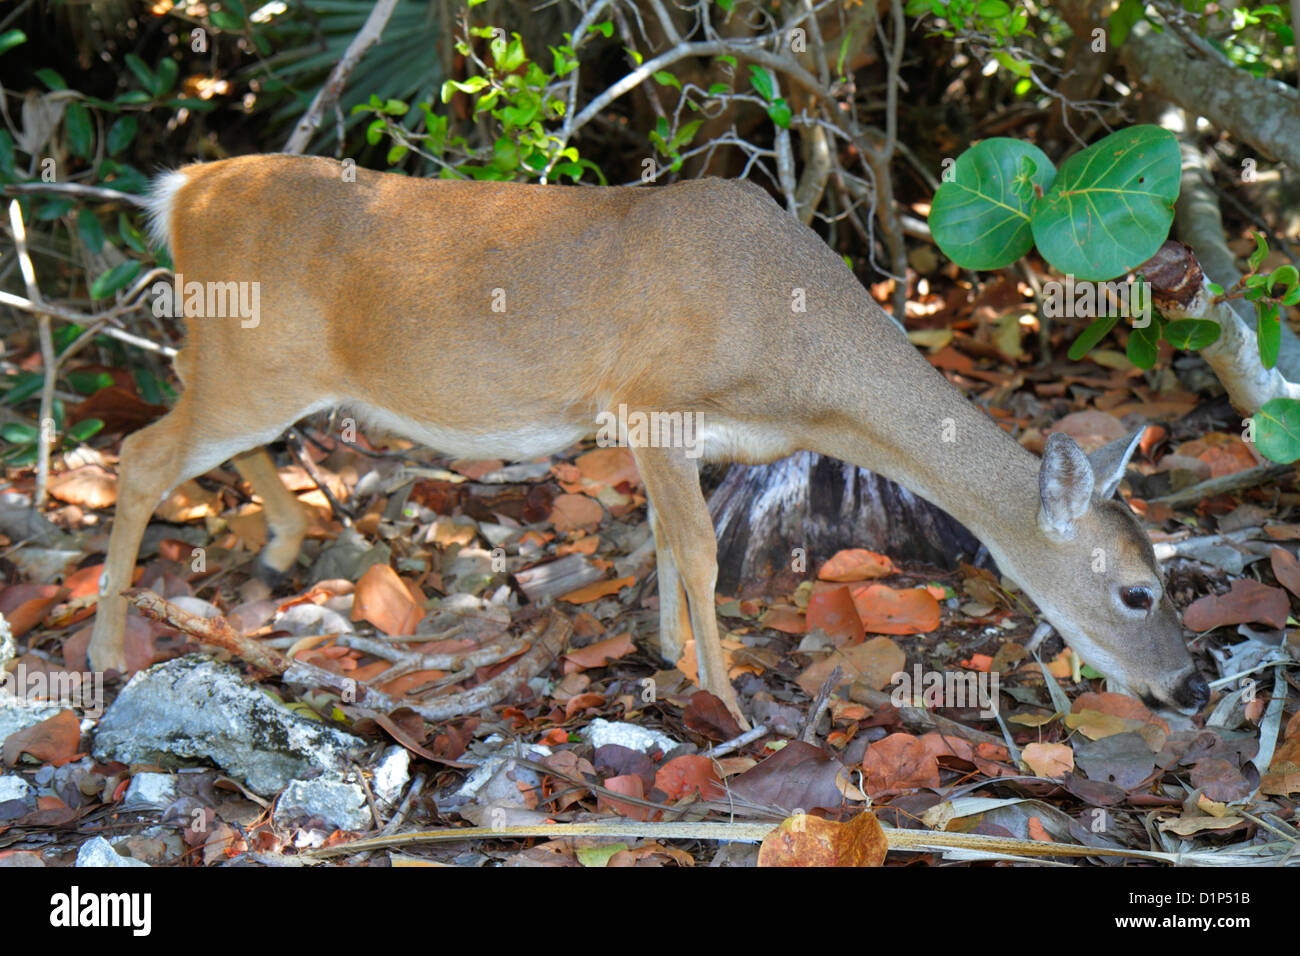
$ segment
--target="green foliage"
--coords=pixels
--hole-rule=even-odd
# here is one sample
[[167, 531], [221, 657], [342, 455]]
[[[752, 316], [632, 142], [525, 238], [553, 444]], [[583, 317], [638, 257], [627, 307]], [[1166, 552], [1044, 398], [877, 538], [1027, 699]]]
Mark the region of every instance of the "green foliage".
[[1068, 158], [1058, 174], [1040, 149], [1012, 139], [997, 138], [984, 141], [962, 154], [936, 194], [929, 220], [937, 244], [955, 263], [970, 269], [993, 269], [1008, 266], [1034, 246], [1060, 272], [1091, 280], [1105, 280], [1127, 272], [1151, 256], [1167, 236], [1180, 183], [1180, 159], [1176, 139], [1167, 131], [1155, 126], [1136, 126], [1110, 135]]
[[[9, 422], [0, 427], [0, 438], [9, 446], [0, 455], [0, 461], [9, 466], [19, 466], [30, 465], [36, 461], [41, 435], [39, 427], [25, 422]], [[52, 405], [54, 431], [52, 451], [70, 449], [87, 440], [104, 428], [104, 421], [97, 419], [84, 419], [65, 431], [66, 412], [62, 401], [55, 399]], [[40, 388], [39, 375], [35, 390]], [[5, 400], [10, 398], [6, 393]]]
[[1255, 439], [1259, 452], [1270, 460], [1288, 464], [1300, 458], [1300, 401], [1279, 397], [1268, 402], [1253, 416]]
[[1000, 269], [1025, 255], [1033, 247], [1032, 215], [1036, 202], [1050, 186], [1057, 173], [1048, 157], [1036, 146], [1009, 138], [995, 138], [983, 141], [960, 155], [945, 177], [932, 202], [929, 221], [933, 235], [944, 254], [965, 269]]
[[[558, 81], [578, 65], [569, 34], [565, 34], [565, 44], [551, 48], [552, 72], [529, 59], [518, 32], [506, 38], [505, 31], [488, 25], [470, 29], [471, 36], [488, 39], [488, 60], [481, 60], [466, 40], [457, 42], [458, 51], [482, 70], [464, 80], [448, 80], [441, 87], [441, 102], [446, 105], [458, 93], [473, 97], [473, 117], [491, 116], [499, 133], [489, 151], [473, 149], [465, 136], [450, 134], [448, 116], [438, 114], [430, 102], [416, 103], [417, 115], [423, 119], [423, 132], [407, 129], [395, 120], [409, 112], [408, 103], [396, 99], [382, 101], [376, 96], [354, 108], [352, 113], [373, 116], [365, 131], [368, 143], [377, 144], [387, 135], [393, 142], [387, 157], [390, 165], [399, 164], [412, 149], [442, 166], [442, 176], [460, 176], [481, 180], [552, 179], [567, 177], [576, 182], [590, 169], [603, 182], [600, 170], [563, 141], [553, 126], [564, 119], [568, 103], [557, 93]], [[612, 31], [612, 24], [593, 24], [593, 31], [608, 36]]]

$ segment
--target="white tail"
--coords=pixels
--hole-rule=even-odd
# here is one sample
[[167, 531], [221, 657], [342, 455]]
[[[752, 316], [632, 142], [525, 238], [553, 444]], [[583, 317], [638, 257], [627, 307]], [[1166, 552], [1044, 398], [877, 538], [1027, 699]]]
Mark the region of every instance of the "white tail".
[[259, 446], [308, 413], [337, 405], [447, 453], [469, 457], [523, 458], [558, 451], [596, 430], [602, 413], [681, 413], [698, 425], [691, 444], [631, 443], [651, 503], [659, 573], [661, 652], [672, 662], [695, 637], [702, 685], [742, 714], [725, 669], [715, 618], [716, 542], [696, 473], [698, 457], [760, 462], [807, 449], [870, 468], [938, 504], [971, 529], [1085, 661], [1153, 705], [1194, 712], [1208, 700], [1208, 687], [1193, 665], [1147, 537], [1115, 492], [1138, 436], [1085, 456], [1067, 436], [1052, 435], [1040, 464], [924, 362], [835, 254], [752, 184], [708, 179], [658, 188], [585, 188], [407, 178], [352, 169], [321, 158], [266, 155], [192, 166], [160, 179], [151, 207], [155, 229], [171, 244], [178, 274], [228, 298], [249, 287], [258, 314], [213, 315], [213, 298], [187, 301], [188, 342], [175, 363], [185, 388], [174, 410], [123, 444], [118, 505], [90, 652], [95, 667], [123, 669], [124, 598], [142, 533], [156, 503], [172, 486], [230, 459], [263, 499], [273, 537], [260, 560], [273, 573], [291, 566], [305, 530], [302, 515]]

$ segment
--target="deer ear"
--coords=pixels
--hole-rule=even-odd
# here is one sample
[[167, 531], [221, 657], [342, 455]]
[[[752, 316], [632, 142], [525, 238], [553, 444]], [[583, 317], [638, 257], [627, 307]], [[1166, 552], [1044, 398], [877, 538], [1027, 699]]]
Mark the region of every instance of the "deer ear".
[[1094, 473], [1096, 485], [1096, 494], [1103, 499], [1108, 499], [1112, 497], [1124, 475], [1129, 461], [1147, 427], [1143, 425], [1127, 436], [1107, 444], [1089, 454], [1088, 459]]
[[1040, 527], [1050, 535], [1064, 539], [1074, 537], [1075, 521], [1086, 513], [1090, 505], [1094, 484], [1093, 469], [1087, 457], [1073, 439], [1062, 433], [1052, 433], [1047, 439], [1040, 469], [1039, 484], [1041, 507], [1039, 517]]

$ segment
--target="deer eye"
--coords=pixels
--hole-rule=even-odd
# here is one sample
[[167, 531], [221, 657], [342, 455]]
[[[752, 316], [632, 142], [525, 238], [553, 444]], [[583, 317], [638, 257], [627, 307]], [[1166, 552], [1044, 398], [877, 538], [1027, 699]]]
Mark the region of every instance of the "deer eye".
[[1154, 596], [1152, 590], [1146, 587], [1125, 587], [1120, 590], [1120, 598], [1126, 606], [1134, 610], [1147, 611], [1152, 607]]

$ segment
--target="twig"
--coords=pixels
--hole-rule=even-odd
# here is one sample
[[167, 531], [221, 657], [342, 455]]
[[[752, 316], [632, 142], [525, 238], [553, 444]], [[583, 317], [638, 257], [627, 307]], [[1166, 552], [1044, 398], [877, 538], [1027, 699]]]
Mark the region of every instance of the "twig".
[[[39, 339], [43, 369], [43, 379], [38, 420], [37, 463], [33, 507], [39, 510], [44, 504], [46, 499], [51, 447], [53, 441], [52, 414], [57, 367], [53, 344], [50, 314], [40, 309], [37, 313]], [[20, 268], [28, 297], [38, 308], [42, 300], [29, 250], [19, 201], [11, 200], [9, 209], [10, 221]]]
[[0, 189], [6, 196], [39, 195], [57, 195], [102, 202], [124, 202], [139, 208], [147, 208], [147, 199], [143, 196], [127, 193], [110, 188], [76, 183], [58, 183], [31, 182], [23, 183], [4, 184]]
[[1178, 491], [1148, 500], [1149, 502], [1175, 506], [1195, 503], [1207, 497], [1257, 486], [1294, 472], [1295, 465], [1269, 463], [1240, 471], [1208, 479]]
[[837, 665], [823, 682], [813, 703], [809, 710], [806, 722], [800, 734], [800, 740], [806, 743], [812, 743], [819, 722], [829, 703], [830, 696], [835, 687], [839, 685], [843, 677], [844, 671], [843, 667]]
[[283, 152], [297, 154], [304, 150], [321, 122], [325, 113], [338, 99], [350, 73], [370, 47], [379, 40], [398, 0], [377, 0], [361, 30], [357, 33], [302, 117], [284, 146]]

